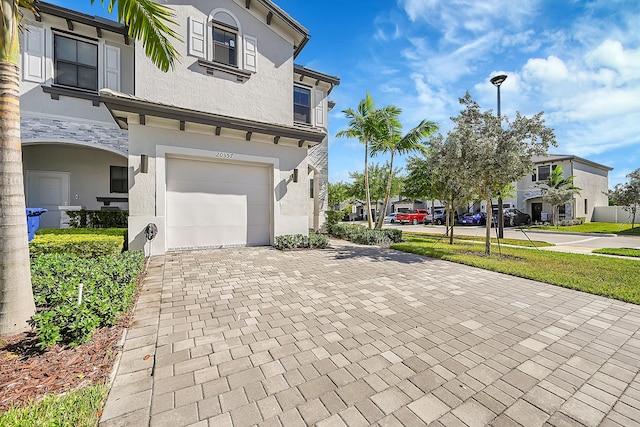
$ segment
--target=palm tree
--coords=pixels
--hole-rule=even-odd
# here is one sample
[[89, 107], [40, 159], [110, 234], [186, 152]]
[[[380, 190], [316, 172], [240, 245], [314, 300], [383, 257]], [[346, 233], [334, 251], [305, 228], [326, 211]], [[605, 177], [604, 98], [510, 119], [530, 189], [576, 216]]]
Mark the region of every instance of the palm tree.
[[557, 221], [558, 207], [565, 204], [571, 200], [575, 194], [579, 194], [581, 188], [575, 186], [573, 183], [574, 176], [564, 177], [563, 174], [563, 170], [561, 166], [556, 166], [552, 171], [548, 179], [544, 183], [540, 184], [543, 200], [543, 201], [553, 206], [553, 225], [557, 225]]
[[364, 174], [367, 209], [368, 227], [372, 229], [371, 208], [371, 201], [369, 185], [369, 172], [368, 167], [369, 147], [379, 130], [375, 121], [374, 113], [376, 111], [374, 103], [369, 93], [366, 93], [365, 98], [359, 102], [357, 110], [350, 109], [342, 110], [346, 118], [350, 119], [348, 129], [338, 132], [335, 137], [357, 138], [365, 147]]
[[388, 178], [383, 206], [376, 228], [382, 228], [384, 215], [388, 207], [393, 178], [393, 162], [396, 154], [406, 154], [412, 152], [425, 152], [426, 148], [422, 143], [423, 138], [433, 135], [438, 129], [438, 125], [432, 121], [422, 120], [419, 125], [412, 129], [405, 135], [401, 137], [402, 126], [399, 120], [401, 109], [392, 105], [377, 111], [375, 116], [379, 123], [378, 127], [382, 131], [373, 142], [371, 149], [371, 154], [375, 155], [379, 153], [389, 153], [390, 155]]
[[[23, 181], [20, 129], [20, 93], [19, 64], [20, 56], [19, 35], [22, 14], [20, 7], [38, 14], [38, 0], [0, 0], [0, 12], [2, 16], [0, 23], [0, 336], [15, 333], [25, 330], [28, 321], [35, 311], [31, 282]], [[118, 21], [128, 25], [129, 36], [142, 41], [146, 54], [161, 70], [166, 71], [172, 68], [178, 56], [168, 37], [179, 38], [172, 28], [173, 11], [150, 0], [99, 0], [103, 5], [107, 4], [109, 13], [117, 7]]]

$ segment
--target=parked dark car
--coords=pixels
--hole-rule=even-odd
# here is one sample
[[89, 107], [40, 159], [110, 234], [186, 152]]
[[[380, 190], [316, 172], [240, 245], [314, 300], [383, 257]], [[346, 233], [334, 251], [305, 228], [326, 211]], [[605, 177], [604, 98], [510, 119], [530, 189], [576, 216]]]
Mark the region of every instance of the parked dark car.
[[[503, 210], [503, 216], [504, 226], [512, 226], [527, 225], [531, 223], [531, 216], [528, 214], [521, 211], [516, 208], [508, 208]], [[493, 219], [497, 224], [497, 210], [493, 212]]]
[[459, 223], [465, 225], [486, 225], [486, 215], [483, 213], [477, 212], [475, 213], [466, 213], [460, 218]]
[[[437, 225], [441, 225], [446, 224], [446, 208], [442, 207], [440, 208], [433, 208], [433, 214], [428, 214], [424, 219], [424, 224], [432, 223]], [[458, 223], [458, 215], [454, 211], [454, 221]]]

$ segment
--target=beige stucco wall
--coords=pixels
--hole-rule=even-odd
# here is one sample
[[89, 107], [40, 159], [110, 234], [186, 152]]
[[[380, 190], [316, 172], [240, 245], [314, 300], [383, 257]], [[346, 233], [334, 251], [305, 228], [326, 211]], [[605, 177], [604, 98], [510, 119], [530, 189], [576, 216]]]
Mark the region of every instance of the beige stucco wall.
[[[175, 9], [175, 20], [179, 26], [178, 31], [183, 41], [174, 43], [181, 57], [180, 63], [169, 73], [160, 72], [145, 56], [141, 45], [136, 45], [136, 96], [149, 100], [196, 110], [272, 123], [292, 125], [293, 121], [293, 39], [286, 39], [286, 33], [278, 29], [275, 22], [270, 26], [265, 25], [264, 19], [254, 15], [255, 11], [247, 9], [231, 0], [219, 0], [211, 1], [199, 0], [185, 6], [169, 0], [168, 5]], [[212, 75], [207, 74], [206, 69], [198, 65], [198, 58], [188, 55], [188, 18], [192, 17], [201, 21], [207, 21], [210, 13], [219, 7], [228, 10], [239, 22], [241, 35], [245, 34], [257, 38], [257, 70], [247, 81], [239, 82], [235, 76], [217, 71]], [[211, 37], [211, 27], [207, 26], [207, 37]], [[242, 45], [239, 39], [238, 46]]]
[[[157, 225], [159, 232], [151, 247], [154, 253], [163, 253], [166, 249], [165, 161], [167, 157], [175, 156], [205, 159], [209, 161], [222, 161], [266, 165], [272, 170], [272, 210], [264, 214], [271, 216], [272, 230], [271, 242], [277, 235], [290, 234], [308, 234], [308, 211], [309, 183], [308, 178], [307, 147], [298, 147], [296, 141], [287, 141], [282, 138], [277, 146], [270, 137], [254, 136], [251, 141], [246, 141], [244, 133], [223, 129], [220, 136], [215, 136], [210, 127], [188, 124], [185, 131], [177, 130], [177, 123], [166, 120], [148, 118], [145, 126], [130, 123], [129, 136], [130, 140], [129, 157], [130, 210], [129, 229], [130, 248], [139, 249], [145, 247], [143, 232], [146, 225], [151, 222]], [[140, 173], [140, 154], [149, 155], [148, 173]], [[291, 176], [295, 168], [299, 169], [298, 182], [293, 182]]]

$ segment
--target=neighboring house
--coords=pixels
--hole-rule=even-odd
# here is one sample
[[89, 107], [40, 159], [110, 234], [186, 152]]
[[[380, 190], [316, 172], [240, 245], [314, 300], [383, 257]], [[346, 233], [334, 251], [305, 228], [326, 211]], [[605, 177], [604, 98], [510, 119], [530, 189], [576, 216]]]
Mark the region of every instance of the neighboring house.
[[[30, 87], [37, 97], [44, 98], [42, 92], [58, 98], [48, 110], [55, 120], [69, 122], [88, 132], [77, 139], [88, 141], [104, 128], [125, 139], [118, 152], [129, 156], [114, 166], [128, 166], [128, 196], [130, 248], [143, 248], [146, 241], [144, 231], [149, 223], [157, 224], [158, 234], [151, 247], [154, 255], [170, 249], [273, 244], [275, 236], [322, 229], [327, 202], [328, 152], [328, 112], [332, 105], [327, 98], [339, 79], [294, 64], [294, 60], [310, 38], [306, 29], [271, 1], [202, 0], [188, 4], [165, 2], [176, 11], [175, 19], [183, 42], [173, 41], [182, 58], [169, 73], [160, 72], [144, 54], [141, 44], [131, 47], [120, 25], [107, 21], [50, 6], [42, 21], [44, 42], [58, 35], [77, 40], [75, 70], [97, 73], [97, 83], [78, 89], [83, 80], [61, 82], [57, 75], [65, 71], [51, 46], [41, 54], [45, 78]], [[92, 180], [88, 173], [112, 164], [101, 159], [100, 164], [80, 171], [84, 161], [93, 161], [98, 153], [79, 154], [75, 171], [61, 159], [60, 164], [25, 162], [25, 169], [69, 171], [71, 186], [69, 203], [95, 208], [94, 197], [118, 195], [105, 177], [95, 177], [96, 187], [75, 199], [74, 182]], [[55, 136], [63, 126], [44, 131], [49, 149], [61, 149]], [[92, 144], [106, 152], [114, 139], [106, 135]], [[91, 68], [83, 63], [79, 56], [90, 49], [96, 50]], [[36, 109], [33, 116], [37, 119], [42, 111]], [[119, 47], [118, 56], [110, 48]]]
[[73, 206], [99, 210], [104, 204], [97, 197], [115, 198], [109, 208], [127, 208], [127, 132], [120, 129], [105, 106], [100, 101], [97, 90], [106, 88], [133, 93], [133, 75], [134, 49], [127, 36], [125, 27], [119, 23], [97, 18], [45, 3], [38, 3], [42, 15], [37, 19], [31, 12], [23, 10], [26, 28], [21, 37], [22, 56], [21, 105], [21, 132], [26, 203], [27, 207], [43, 207], [49, 211], [41, 216], [41, 227], [60, 227], [60, 207]]
[[540, 187], [548, 178], [552, 170], [561, 165], [565, 177], [574, 176], [574, 186], [581, 188], [579, 194], [575, 195], [573, 201], [559, 208], [560, 219], [585, 218], [586, 223], [591, 221], [595, 206], [608, 206], [608, 196], [604, 193], [608, 192], [608, 174], [612, 168], [586, 159], [571, 155], [551, 154], [547, 156], [539, 156], [534, 158], [534, 174], [523, 177], [517, 184], [517, 192], [516, 207], [525, 212], [530, 214], [534, 222], [551, 221], [553, 211], [551, 206], [543, 202]]

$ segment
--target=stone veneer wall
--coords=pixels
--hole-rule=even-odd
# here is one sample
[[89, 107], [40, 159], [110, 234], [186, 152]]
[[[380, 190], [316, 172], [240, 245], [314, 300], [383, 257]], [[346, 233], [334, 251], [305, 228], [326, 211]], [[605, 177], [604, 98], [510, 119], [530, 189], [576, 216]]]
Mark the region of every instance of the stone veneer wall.
[[86, 145], [98, 148], [115, 150], [125, 155], [128, 153], [128, 132], [119, 128], [115, 125], [103, 125], [94, 123], [76, 122], [60, 119], [26, 116], [21, 116], [21, 137], [23, 141], [52, 142], [58, 141], [81, 142]]

